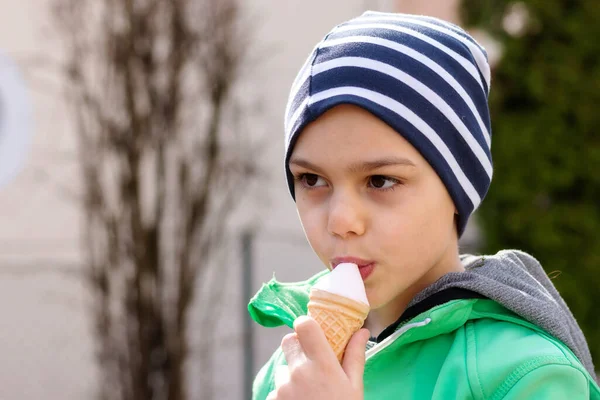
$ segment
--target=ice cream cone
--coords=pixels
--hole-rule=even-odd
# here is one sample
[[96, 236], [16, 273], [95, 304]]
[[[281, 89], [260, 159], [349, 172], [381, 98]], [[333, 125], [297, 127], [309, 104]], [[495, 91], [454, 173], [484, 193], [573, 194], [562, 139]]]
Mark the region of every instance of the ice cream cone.
[[345, 349], [352, 335], [362, 327], [370, 309], [369, 305], [343, 296], [315, 288], [311, 288], [308, 306], [308, 315], [317, 321], [324, 332], [329, 343], [341, 364]]

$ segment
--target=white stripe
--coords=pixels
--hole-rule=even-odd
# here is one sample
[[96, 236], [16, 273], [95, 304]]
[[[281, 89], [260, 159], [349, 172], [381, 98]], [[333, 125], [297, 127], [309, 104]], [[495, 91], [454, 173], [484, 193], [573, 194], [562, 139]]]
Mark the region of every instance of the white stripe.
[[491, 145], [491, 136], [471, 98], [460, 84], [456, 80], [453, 76], [449, 74], [446, 70], [430, 58], [411, 48], [393, 41], [369, 36], [353, 36], [330, 40], [323, 44], [322, 48], [335, 46], [350, 43], [369, 43], [389, 48], [404, 54], [422, 63], [435, 72], [447, 82], [461, 97], [465, 102], [475, 117], [480, 128], [484, 133], [484, 137], [489, 149]]
[[319, 42], [312, 50], [299, 71], [296, 77], [291, 86], [289, 100], [284, 114], [286, 119], [288, 118], [290, 110], [291, 104], [298, 91], [301, 86], [310, 75], [311, 66], [315, 56], [315, 52], [322, 42]]
[[318, 64], [313, 66], [313, 74], [316, 75], [322, 72], [341, 67], [356, 67], [368, 69], [384, 73], [406, 84], [412, 88], [422, 96], [448, 118], [467, 143], [472, 151], [476, 156], [490, 178], [491, 178], [493, 169], [491, 163], [483, 149], [463, 122], [448, 103], [447, 103], [435, 92], [418, 80], [404, 72], [382, 62], [364, 58], [354, 57], [342, 57]]
[[476, 209], [480, 203], [481, 199], [478, 193], [464, 173], [453, 155], [444, 142], [430, 126], [412, 111], [402, 104], [391, 98], [376, 92], [362, 88], [354, 87], [340, 87], [320, 92], [310, 97], [309, 105], [340, 95], [351, 95], [363, 98], [371, 101], [400, 115], [419, 130], [434, 146], [446, 160], [456, 178]]
[[424, 321], [412, 323], [405, 325], [389, 336], [381, 342], [377, 344], [370, 349], [365, 353], [366, 360], [371, 358], [383, 350], [388, 347], [397, 339], [406, 332], [411, 329], [428, 325], [432, 321], [431, 318], [426, 318]]
[[460, 41], [468, 47], [473, 55], [484, 78], [488, 87], [490, 86], [490, 72], [486, 57], [481, 47], [459, 34], [454, 30], [430, 23], [425, 20], [403, 16], [371, 16], [364, 19], [380, 21], [404, 21], [429, 28], [452, 37]]
[[297, 95], [299, 89], [305, 81], [309, 78], [310, 74], [310, 68], [303, 73], [302, 79], [297, 87], [292, 86], [291, 90], [290, 91], [289, 99], [286, 107], [285, 114], [286, 119], [289, 117], [290, 109], [294, 99]]
[[[436, 23], [460, 35], [466, 36], [470, 36], [466, 30], [455, 24], [445, 20], [425, 15], [424, 15], [382, 12], [368, 12], [353, 21], [358, 22], [366, 18], [373, 19], [373, 17], [380, 17], [378, 18], [391, 17], [404, 18], [408, 21], [417, 20], [430, 23], [436, 25]], [[471, 37], [472, 41], [471, 42], [477, 46], [485, 56], [485, 48], [481, 45], [473, 38]]]
[[307, 96], [303, 101], [296, 109], [294, 113], [290, 119], [286, 120], [285, 133], [285, 138], [286, 148], [290, 141], [291, 130], [295, 125], [297, 120], [300, 116], [303, 111], [309, 103], [310, 97]]
[[[465, 36], [470, 36], [466, 30], [459, 26], [455, 24], [448, 21], [433, 17], [425, 15], [395, 13], [377, 12], [369, 13], [363, 17], [355, 21], [359, 22], [362, 20], [367, 18], [371, 19], [375, 17], [383, 18], [388, 17], [404, 18], [408, 21], [416, 20], [430, 23], [435, 25], [444, 27], [458, 34]], [[486, 52], [485, 51], [484, 47], [479, 44], [476, 40], [472, 38], [472, 42], [478, 46], [482, 52]]]
[[316, 49], [318, 49], [322, 42], [319, 42], [313, 49], [303, 64], [294, 81], [291, 88], [293, 91], [297, 91], [298, 88], [306, 78], [309, 74], [310, 70], [310, 66], [315, 56]]
[[[291, 92], [288, 98], [288, 101], [286, 106], [284, 123], [284, 130], [287, 131], [291, 128], [288, 124], [290, 120], [294, 120], [294, 116], [290, 117], [290, 113], [292, 112], [292, 107], [295, 99], [297, 95], [297, 93]], [[298, 109], [294, 109], [294, 114], [298, 114]]]
[[486, 93], [485, 89], [479, 75], [478, 69], [468, 60], [458, 53], [432, 38], [414, 30], [399, 26], [386, 24], [358, 24], [354, 25], [341, 26], [335, 29], [335, 32], [341, 32], [366, 29], [385, 29], [404, 33], [410, 35], [430, 44], [447, 54], [461, 64], [466, 71], [470, 74], [481, 87], [482, 91]]
[[487, 53], [485, 47], [475, 40], [466, 30], [461, 28], [461, 27], [449, 22], [426, 16], [417, 16], [417, 19], [434, 24], [434, 22], [440, 23], [448, 29], [460, 35], [462, 35], [463, 39], [467, 40], [471, 39], [470, 41], [471, 45], [476, 45], [479, 51], [486, 61], [487, 63]]

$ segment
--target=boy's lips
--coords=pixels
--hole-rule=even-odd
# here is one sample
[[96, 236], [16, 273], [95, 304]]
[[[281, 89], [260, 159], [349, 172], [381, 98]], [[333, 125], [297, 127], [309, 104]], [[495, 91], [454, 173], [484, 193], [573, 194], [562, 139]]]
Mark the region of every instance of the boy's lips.
[[362, 259], [357, 257], [335, 257], [331, 261], [332, 270], [336, 268], [338, 264], [345, 263], [353, 263], [357, 265], [362, 278], [364, 280], [372, 273], [374, 268], [376, 264], [375, 261]]
[[352, 263], [356, 264], [359, 268], [367, 266], [374, 263], [375, 262], [371, 260], [367, 260], [356, 257], [347, 256], [345, 257], [336, 257], [331, 260], [331, 265], [333, 270], [338, 265], [342, 263]]

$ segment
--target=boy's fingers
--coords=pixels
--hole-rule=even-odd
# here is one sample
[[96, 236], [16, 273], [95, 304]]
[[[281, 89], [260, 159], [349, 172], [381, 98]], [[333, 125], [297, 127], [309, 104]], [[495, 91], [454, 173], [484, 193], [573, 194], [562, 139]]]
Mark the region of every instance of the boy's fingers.
[[281, 347], [286, 359], [288, 366], [292, 369], [303, 362], [306, 358], [302, 346], [299, 341], [296, 333], [291, 333], [284, 336], [281, 343]]
[[323, 331], [315, 320], [307, 316], [301, 316], [294, 321], [294, 329], [301, 345], [307, 358], [314, 360], [318, 360], [326, 362], [337, 361], [336, 357], [327, 340]]
[[265, 400], [275, 400], [277, 397], [277, 390], [274, 390], [270, 392]]
[[278, 365], [275, 369], [274, 377], [275, 387], [276, 389], [285, 384], [289, 382], [290, 379], [289, 368], [287, 365]]
[[361, 329], [353, 335], [348, 344], [345, 351], [342, 366], [349, 380], [354, 388], [362, 390], [363, 386], [363, 378], [366, 353], [365, 351], [368, 340], [370, 336], [369, 331], [365, 329]]

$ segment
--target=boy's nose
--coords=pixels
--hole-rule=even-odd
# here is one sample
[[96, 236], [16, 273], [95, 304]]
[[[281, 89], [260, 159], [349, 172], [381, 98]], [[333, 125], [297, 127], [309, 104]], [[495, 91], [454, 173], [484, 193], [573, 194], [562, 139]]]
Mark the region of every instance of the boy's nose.
[[359, 236], [365, 234], [366, 223], [364, 213], [359, 200], [351, 196], [345, 195], [341, 194], [335, 194], [330, 198], [328, 218], [328, 231], [331, 235], [340, 237], [345, 239], [354, 235]]

